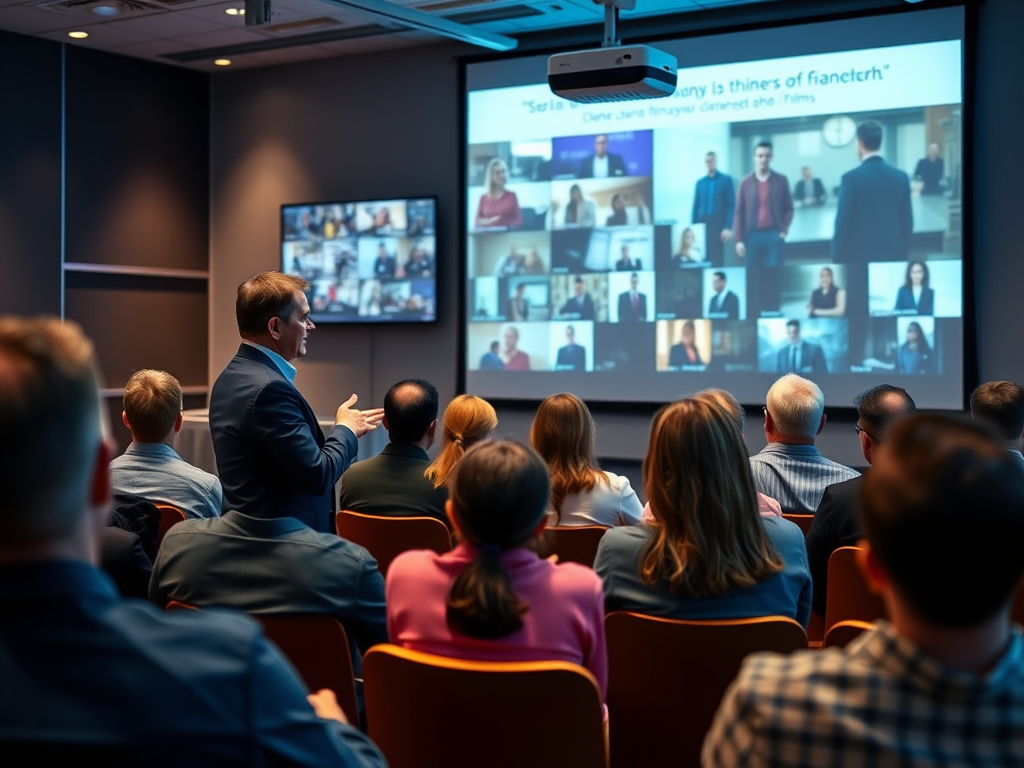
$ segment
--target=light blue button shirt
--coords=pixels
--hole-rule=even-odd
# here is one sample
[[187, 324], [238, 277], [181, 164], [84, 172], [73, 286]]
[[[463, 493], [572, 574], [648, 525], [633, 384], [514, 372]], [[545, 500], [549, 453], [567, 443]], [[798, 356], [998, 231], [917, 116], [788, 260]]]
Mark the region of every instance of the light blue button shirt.
[[164, 503], [178, 507], [190, 518], [216, 517], [220, 515], [223, 499], [222, 485], [217, 477], [193, 466], [180, 457], [171, 447], [163, 443], [142, 443], [132, 442], [123, 455], [116, 458], [110, 463], [110, 475], [115, 503], [127, 503], [126, 496], [140, 497], [153, 503]]
[[242, 343], [249, 345], [258, 349], [269, 357], [281, 374], [287, 378], [293, 385], [297, 370], [292, 364], [275, 351], [251, 341], [242, 339]]

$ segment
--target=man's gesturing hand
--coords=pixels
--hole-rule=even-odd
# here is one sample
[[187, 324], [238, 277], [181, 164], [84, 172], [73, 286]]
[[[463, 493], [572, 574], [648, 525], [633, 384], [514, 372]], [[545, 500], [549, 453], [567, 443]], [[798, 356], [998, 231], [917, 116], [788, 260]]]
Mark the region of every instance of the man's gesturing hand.
[[378, 408], [361, 411], [351, 407], [357, 402], [358, 396], [354, 394], [338, 408], [335, 423], [346, 426], [351, 429], [357, 438], [375, 430], [383, 417], [383, 408]]

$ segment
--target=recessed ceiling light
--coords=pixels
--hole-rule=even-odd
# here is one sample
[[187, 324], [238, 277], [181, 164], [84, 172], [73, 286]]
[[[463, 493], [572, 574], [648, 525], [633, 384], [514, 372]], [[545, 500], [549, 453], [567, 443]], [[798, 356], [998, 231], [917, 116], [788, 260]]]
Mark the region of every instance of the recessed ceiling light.
[[85, 39], [90, 35], [84, 31], [72, 31], [68, 33], [69, 37], [76, 39]]
[[119, 4], [103, 4], [99, 5], [93, 6], [91, 10], [94, 14], [108, 17], [117, 16], [122, 13], [122, 9]]
[[224, 58], [218, 58], [220, 59], [215, 59], [213, 63], [218, 66], [228, 66], [232, 63], [230, 59]]
[[245, 11], [244, 8], [228, 7], [230, 8], [225, 9], [225, 14], [233, 16], [239, 16], [244, 15]]

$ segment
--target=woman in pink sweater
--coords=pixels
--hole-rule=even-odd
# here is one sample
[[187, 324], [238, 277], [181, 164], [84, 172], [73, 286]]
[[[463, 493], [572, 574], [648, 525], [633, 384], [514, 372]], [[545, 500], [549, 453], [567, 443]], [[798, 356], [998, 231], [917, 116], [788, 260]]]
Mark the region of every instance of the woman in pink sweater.
[[547, 469], [537, 453], [514, 442], [496, 441], [476, 445], [464, 454], [450, 480], [446, 510], [461, 542], [452, 552], [441, 555], [420, 549], [402, 554], [391, 563], [386, 580], [387, 625], [391, 642], [404, 647], [447, 657], [492, 661], [569, 661], [590, 669], [604, 695], [608, 676], [603, 620], [604, 604], [601, 581], [591, 569], [571, 563], [556, 564], [541, 558], [528, 546], [543, 532], [549, 492]]

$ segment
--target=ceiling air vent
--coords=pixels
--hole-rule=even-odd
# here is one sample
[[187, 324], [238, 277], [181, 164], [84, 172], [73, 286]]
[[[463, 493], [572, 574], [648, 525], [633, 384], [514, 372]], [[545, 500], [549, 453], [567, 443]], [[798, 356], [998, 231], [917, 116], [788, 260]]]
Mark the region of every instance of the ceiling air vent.
[[344, 22], [328, 17], [321, 17], [277, 24], [272, 24], [258, 29], [260, 32], [276, 36], [283, 36], [331, 29], [343, 26]]
[[443, 16], [446, 20], [468, 25], [480, 24], [486, 22], [501, 21], [545, 15], [543, 11], [527, 5], [519, 5], [479, 9]]
[[150, 13], [164, 11], [160, 6], [140, 0], [58, 0], [60, 1], [41, 4], [38, 8], [63, 13], [72, 14], [79, 17], [86, 17], [96, 21], [105, 19], [109, 20]]

